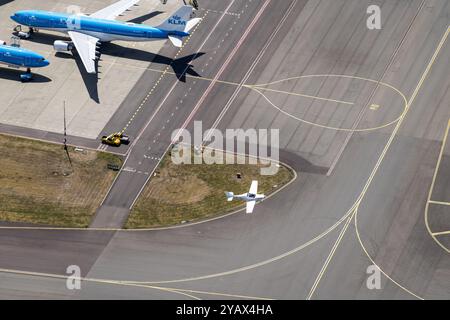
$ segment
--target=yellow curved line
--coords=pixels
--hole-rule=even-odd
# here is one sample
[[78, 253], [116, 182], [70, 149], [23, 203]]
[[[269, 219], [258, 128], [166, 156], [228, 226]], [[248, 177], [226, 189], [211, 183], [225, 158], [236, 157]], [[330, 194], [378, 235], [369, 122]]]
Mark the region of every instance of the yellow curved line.
[[[151, 281], [127, 281], [111, 280], [115, 283], [126, 284], [132, 284], [134, 285], [139, 284], [143, 285], [171, 283], [186, 282], [190, 281], [207, 279], [222, 276], [229, 275], [253, 269], [276, 261], [282, 259], [302, 250], [318, 241], [334, 230], [336, 228], [352, 213], [355, 207], [360, 200], [359, 198], [346, 213], [345, 215], [341, 217], [338, 221], [316, 237], [291, 250], [273, 258], [247, 266], [220, 273], [213, 274], [196, 277], [173, 280]], [[206, 222], [224, 217], [246, 209], [244, 208], [226, 215], [187, 225], [176, 226], [163, 228], [143, 229], [116, 229], [112, 228], [108, 229], [104, 228], [100, 229], [72, 228], [30, 227], [0, 227], [1, 229], [37, 230], [61, 230], [84, 231], [148, 231], [170, 229], [191, 226], [197, 224]], [[291, 183], [296, 180], [297, 174], [294, 169], [295, 178], [272, 194], [272, 196], [286, 187]], [[85, 279], [86, 281], [105, 282], [97, 279]], [[26, 274], [44, 276], [44, 274], [39, 274], [30, 272]], [[3, 269], [0, 269], [0, 272], [8, 272]], [[289, 166], [283, 163], [283, 165]]]
[[[287, 252], [267, 260], [247, 266], [231, 270], [224, 272], [194, 277], [173, 280], [151, 281], [120, 281], [123, 283], [138, 284], [155, 284], [174, 283], [208, 279], [237, 273], [249, 270], [271, 263], [289, 256], [297, 252], [298, 252], [321, 239], [340, 225], [353, 211], [363, 198], [372, 179], [387, 151], [387, 149], [392, 141], [394, 135], [390, 139], [376, 165], [363, 190], [356, 201], [348, 211], [336, 223], [314, 238], [307, 242]], [[119, 231], [128, 231], [126, 229], [101, 229], [99, 230]], [[409, 106], [407, 105], [404, 112], [400, 118], [403, 118]], [[129, 230], [130, 231], [146, 231], [142, 229]], [[394, 88], [393, 89], [395, 90], [405, 97], [401, 92]], [[84, 230], [96, 231], [92, 229], [81, 229]], [[19, 228], [28, 228], [26, 227], [16, 227]], [[398, 130], [397, 126], [395, 130]], [[4, 228], [10, 228], [9, 226]]]
[[443, 139], [442, 144], [435, 169], [432, 180], [428, 195], [427, 201], [425, 207], [424, 218], [427, 231], [431, 237], [442, 249], [448, 253], [450, 253], [450, 250], [444, 245], [440, 242], [436, 236], [436, 233], [433, 233], [429, 224], [429, 219], [428, 215], [429, 209], [429, 204], [433, 202], [431, 202], [431, 198], [434, 188], [434, 186], [440, 166], [442, 157], [443, 155], [446, 144], [450, 129], [450, 121], [449, 119], [445, 134]]
[[[317, 96], [310, 95], [292, 92], [280, 90], [265, 88], [255, 87], [259, 90], [262, 90], [274, 92], [284, 94], [297, 96], [301, 97], [308, 98], [315, 100], [319, 100], [333, 102], [341, 104], [350, 105], [354, 105], [354, 103], [335, 99], [325, 98]], [[252, 89], [256, 86], [248, 85], [244, 85], [244, 87], [246, 87], [250, 89]]]
[[[376, 171], [381, 161], [390, 145], [410, 107], [415, 100], [420, 89], [436, 59], [447, 38], [450, 31], [450, 27], [448, 27], [438, 46], [435, 51], [420, 80], [407, 104], [405, 111], [400, 120], [397, 124], [395, 129], [388, 143], [383, 151], [382, 158], [379, 159], [376, 166]], [[362, 243], [357, 224], [357, 216], [359, 205], [358, 203], [358, 208], [356, 209], [355, 220], [355, 228], [358, 239], [363, 250], [367, 256], [378, 269], [389, 279], [394, 283], [407, 292], [420, 299], [423, 299], [409, 290], [402, 286], [390, 277], [378, 266], [370, 256]], [[427, 223], [427, 218], [425, 222], [430, 233], [429, 225], [428, 227]], [[370, 187], [366, 184], [367, 187], [364, 192]], [[429, 203], [427, 200], [426, 206], [427, 208]], [[373, 178], [372, 174], [368, 181]], [[450, 120], [449, 122], [449, 128], [450, 126]], [[427, 214], [425, 212], [425, 217]], [[448, 127], [447, 132], [448, 134]], [[436, 170], [435, 173], [436, 176]]]
[[303, 78], [322, 78], [326, 77], [333, 78], [331, 77], [340, 78], [347, 78], [352, 79], [363, 80], [381, 84], [384, 82], [380, 82], [372, 79], [361, 77], [348, 75], [332, 74], [313, 74], [309, 75], [295, 76], [267, 83], [259, 84], [255, 84], [251, 86], [256, 87], [263, 87], [272, 85], [293, 80], [297, 80]]
[[[80, 277], [80, 281], [101, 284], [114, 285], [125, 286], [138, 287], [163, 291], [174, 293], [187, 296], [196, 300], [201, 300], [200, 298], [195, 296], [194, 294], [199, 294], [208, 295], [237, 298], [241, 299], [258, 300], [275, 300], [271, 298], [252, 296], [231, 294], [227, 293], [204, 291], [195, 290], [178, 288], [173, 288], [157, 286], [147, 285], [148, 284], [135, 283], [106, 279], [90, 278], [86, 278]], [[7, 269], [0, 269], [0, 273], [5, 273], [26, 276], [46, 278], [63, 280], [67, 280], [69, 276], [57, 274], [44, 273]]]
[[[201, 291], [188, 289], [172, 288], [166, 288], [174, 291], [185, 292], [193, 293], [198, 294], [210, 295], [226, 297], [231, 298], [229, 297], [241, 299], [260, 300], [275, 300], [275, 299], [263, 297], [251, 296], [232, 294], [215, 292]], [[143, 285], [144, 287], [147, 285]]]
[[404, 290], [404, 291], [421, 300], [425, 300], [423, 298], [419, 296], [400, 284], [391, 277], [378, 265], [376, 263], [372, 257], [370, 255], [365, 247], [363, 243], [360, 235], [357, 221], [359, 204], [355, 210], [354, 222], [356, 234], [361, 247], [366, 255], [368, 257], [372, 264], [376, 266], [380, 271], [382, 273], [392, 282], [400, 288]]
[[[406, 101], [405, 109], [390, 136], [388, 141], [385, 146], [374, 167], [358, 199], [357, 204], [358, 208], [371, 184], [376, 174], [388, 151], [402, 124], [404, 119], [415, 99], [428, 74], [448, 35], [450, 31], [450, 26], [445, 33], [426, 68], [419, 81], [409, 101]], [[315, 289], [310, 292], [310, 297], [314, 292]], [[356, 217], [357, 210], [353, 213]], [[320, 281], [321, 276], [318, 280]]]
[[432, 234], [435, 236], [447, 235], [450, 234], [450, 229], [449, 231], [435, 232]]
[[428, 202], [432, 204], [440, 205], [445, 206], [450, 206], [450, 202], [446, 202], [440, 201], [429, 200]]
[[[395, 123], [399, 121], [406, 112], [408, 104], [406, 96], [399, 90], [393, 86], [387, 83], [366, 78], [354, 76], [325, 74], [323, 75], [309, 75], [293, 77], [285, 79], [272, 82], [272, 83], [256, 85], [247, 85], [248, 88], [255, 91], [259, 94], [273, 107], [285, 115], [291, 118], [304, 123], [314, 126], [322, 128], [327, 129], [338, 131], [351, 132], [365, 132], [379, 130], [386, 127], [390, 126]], [[344, 128], [323, 125], [302, 119], [291, 114], [283, 110], [277, 106], [263, 93], [259, 90], [265, 90], [272, 91], [274, 90], [263, 88], [259, 88], [261, 87], [295, 79], [308, 78], [311, 77], [334, 77], [355, 79], [380, 84], [391, 89], [400, 95], [404, 102], [404, 109], [402, 113], [397, 118], [390, 122], [383, 125], [371, 128], [356, 129]], [[310, 97], [322, 100], [327, 100], [326, 98], [314, 97], [312, 96]], [[335, 102], [339, 102], [336, 99]], [[328, 99], [331, 101], [332, 99]]]
[[183, 282], [202, 280], [229, 275], [241, 272], [250, 270], [280, 260], [300, 251], [316, 242], [328, 234], [341, 224], [353, 211], [358, 201], [347, 211], [347, 213], [339, 219], [336, 223], [320, 234], [314, 238], [303, 244], [289, 251], [272, 258], [250, 265], [243, 267], [223, 272], [201, 276], [180, 279], [172, 280], [150, 281], [124, 281], [124, 283], [156, 284], [176, 283]]
[[[201, 276], [175, 280], [151, 281], [115, 281], [121, 284], [130, 284], [134, 285], [139, 284], [157, 284], [183, 282], [207, 279], [236, 273], [253, 269], [273, 262], [282, 259], [302, 250], [303, 249], [316, 242], [328, 234], [340, 225], [354, 210], [364, 196], [371, 181], [387, 151], [387, 149], [392, 141], [396, 131], [398, 130], [398, 124], [387, 144], [364, 188], [356, 201], [348, 211], [336, 223], [314, 238], [303, 244], [287, 252], [267, 260], [247, 266], [224, 272]], [[29, 229], [52, 230], [72, 230], [95, 231], [137, 231], [160, 230], [162, 228], [147, 229], [149, 230], [141, 229], [96, 229], [74, 228], [59, 228], [13, 227], [0, 227], [0, 229]], [[406, 97], [397, 89], [387, 84], [385, 85], [398, 92], [406, 101]], [[399, 119], [402, 119], [405, 115], [408, 109], [408, 104], [406, 104], [405, 110], [402, 114]], [[355, 79], [359, 77], [351, 77]], [[375, 81], [370, 79], [367, 81]]]
[[[191, 294], [182, 291], [189, 291], [185, 290], [181, 290], [176, 288], [168, 288], [156, 286], [138, 285], [140, 284], [123, 283], [119, 281], [104, 279], [87, 278], [79, 277], [80, 281], [102, 284], [118, 285], [140, 287], [144, 287], [149, 289], [153, 289], [159, 291], [163, 291], [180, 294], [181, 295], [187, 296], [196, 300], [200, 300], [199, 298]], [[6, 269], [0, 269], [0, 273], [5, 273], [19, 275], [46, 278], [64, 280], [66, 280], [70, 277], [68, 276], [58, 274], [42, 273], [36, 272]]]
[[311, 300], [311, 299], [315, 292], [318, 286], [320, 281], [325, 273], [327, 268], [333, 257], [340, 243], [341, 242], [354, 215], [354, 213], [352, 213], [348, 218], [345, 223], [344, 226], [339, 234], [337, 239], [334, 244], [325, 262], [322, 267], [313, 284], [306, 298], [306, 300]]

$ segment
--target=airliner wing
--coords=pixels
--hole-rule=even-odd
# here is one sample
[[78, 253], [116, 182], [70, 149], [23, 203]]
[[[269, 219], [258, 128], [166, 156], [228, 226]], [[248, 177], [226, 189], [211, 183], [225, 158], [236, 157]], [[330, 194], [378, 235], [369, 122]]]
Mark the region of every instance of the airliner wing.
[[68, 33], [73, 42], [82, 61], [88, 73], [96, 73], [95, 67], [96, 53], [96, 45], [99, 39], [88, 35], [73, 31], [69, 31]]
[[116, 17], [120, 15], [134, 5], [140, 1], [141, 0], [121, 0], [109, 6], [94, 13], [90, 15], [90, 17], [102, 19], [114, 20]]
[[246, 202], [246, 213], [252, 213], [255, 205], [256, 201], [250, 201]]
[[249, 191], [250, 194], [257, 194], [258, 185], [258, 181], [257, 180], [253, 180]]

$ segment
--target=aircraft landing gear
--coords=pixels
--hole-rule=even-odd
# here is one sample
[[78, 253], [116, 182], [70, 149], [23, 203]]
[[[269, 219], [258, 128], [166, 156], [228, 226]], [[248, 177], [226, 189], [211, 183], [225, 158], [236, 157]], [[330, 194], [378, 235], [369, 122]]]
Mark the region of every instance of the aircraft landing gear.
[[25, 73], [21, 75], [20, 76], [21, 81], [24, 82], [28, 82], [32, 80], [32, 77], [31, 70], [32, 69], [28, 68], [27, 69], [26, 73]]

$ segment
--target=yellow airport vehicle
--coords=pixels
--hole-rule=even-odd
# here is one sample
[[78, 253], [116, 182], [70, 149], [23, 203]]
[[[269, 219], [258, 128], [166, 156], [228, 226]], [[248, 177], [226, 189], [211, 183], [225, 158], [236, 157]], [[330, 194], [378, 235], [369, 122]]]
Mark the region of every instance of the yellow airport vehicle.
[[107, 136], [102, 136], [102, 143], [105, 144], [113, 146], [119, 146], [122, 144], [128, 144], [129, 142], [129, 137], [120, 132], [116, 133], [114, 133]]

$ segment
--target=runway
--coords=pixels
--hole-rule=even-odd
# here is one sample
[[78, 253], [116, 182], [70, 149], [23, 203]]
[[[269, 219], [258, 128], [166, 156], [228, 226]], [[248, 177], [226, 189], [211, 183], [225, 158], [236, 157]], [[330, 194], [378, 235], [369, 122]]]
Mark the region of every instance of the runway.
[[[379, 1], [383, 17], [382, 30], [369, 30], [366, 26], [366, 9], [370, 1], [292, 0], [287, 1], [259, 0], [235, 1], [211, 1], [198, 14], [205, 17], [181, 52], [166, 44], [158, 54], [162, 57], [175, 57], [174, 62], [165, 63], [151, 62], [103, 132], [125, 128], [134, 143], [127, 149], [115, 150], [127, 155], [124, 167], [91, 226], [113, 228], [109, 231], [28, 229], [9, 224], [0, 229], [0, 298], [163, 299], [224, 299], [448, 299], [450, 295], [448, 241], [448, 159], [449, 93], [450, 3], [444, 0], [426, 1]], [[280, 128], [281, 160], [297, 170], [298, 178], [280, 193], [258, 205], [253, 215], [236, 214], [208, 222], [172, 229], [148, 231], [119, 230], [130, 208], [170, 144], [173, 130], [186, 126], [190, 129], [194, 120], [202, 120], [204, 128]], [[65, 286], [66, 267], [72, 264], [80, 265], [85, 280], [80, 291], [68, 291]], [[370, 290], [366, 284], [370, 264], [381, 270], [381, 288]], [[429, 224], [425, 218], [426, 207], [439, 205], [439, 209], [429, 207]]]

